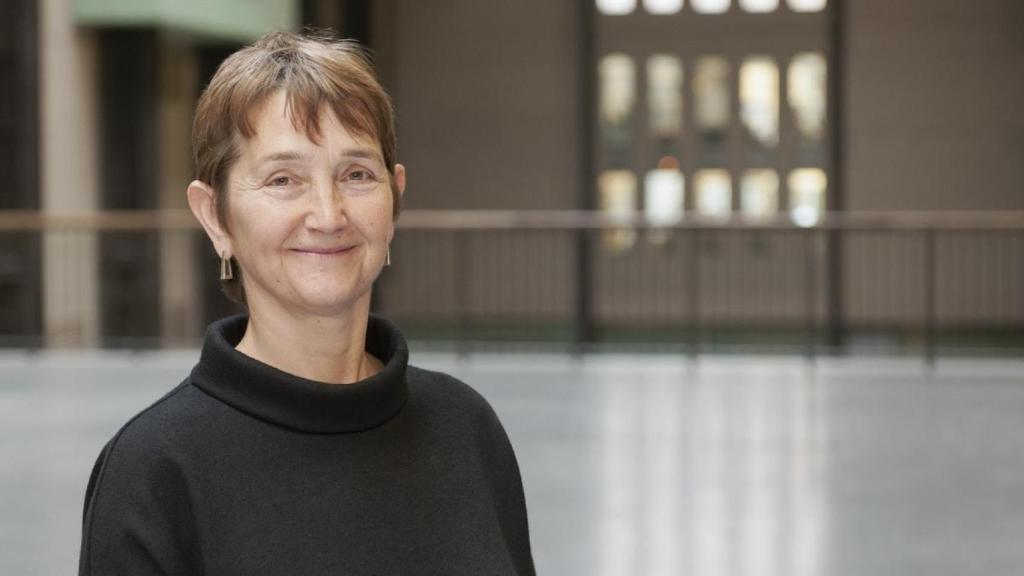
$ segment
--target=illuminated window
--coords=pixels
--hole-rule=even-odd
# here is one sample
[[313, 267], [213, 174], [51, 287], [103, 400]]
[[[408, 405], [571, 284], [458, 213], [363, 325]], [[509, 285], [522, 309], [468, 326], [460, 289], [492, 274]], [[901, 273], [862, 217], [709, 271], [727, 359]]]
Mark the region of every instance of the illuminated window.
[[724, 161], [725, 136], [730, 122], [730, 114], [729, 63], [725, 58], [716, 56], [705, 56], [697, 59], [693, 81], [694, 87], [694, 111], [696, 128], [700, 137], [702, 151], [705, 155], [704, 164], [718, 164]]
[[636, 0], [596, 0], [596, 5], [599, 12], [606, 15], [624, 15], [633, 12], [636, 6]]
[[728, 11], [730, 4], [730, 0], [691, 0], [691, 6], [695, 12], [705, 14], [720, 14]]
[[635, 68], [633, 60], [624, 54], [610, 54], [601, 59], [599, 66], [599, 105], [600, 127], [606, 151], [606, 164], [614, 169], [629, 166], [630, 137], [631, 122], [635, 98]]
[[682, 8], [683, 4], [683, 0], [644, 0], [643, 4], [646, 11], [652, 14], [673, 14], [679, 12]]
[[778, 201], [779, 179], [777, 174], [774, 170], [766, 169], [746, 170], [741, 182], [741, 211], [744, 216], [754, 219], [770, 218], [778, 211]]
[[774, 148], [779, 143], [779, 71], [774, 61], [767, 57], [752, 57], [745, 60], [740, 69], [740, 115], [749, 135], [764, 148]]
[[698, 213], [707, 216], [719, 218], [726, 218], [731, 215], [732, 207], [732, 192], [730, 176], [727, 171], [720, 169], [706, 169], [695, 172], [694, 181], [696, 196], [696, 209]]
[[650, 132], [655, 141], [657, 156], [674, 155], [678, 153], [676, 144], [682, 129], [682, 106], [683, 67], [678, 57], [666, 55], [654, 55], [648, 58], [646, 65], [648, 83], [647, 98], [649, 125]]
[[[602, 212], [613, 217], [630, 218], [636, 210], [637, 177], [633, 172], [626, 170], [609, 170], [601, 173], [598, 179], [598, 185], [600, 197], [600, 208]], [[625, 251], [634, 245], [636, 234], [633, 228], [610, 229], [603, 233], [603, 245], [611, 251]]]
[[795, 56], [790, 64], [787, 75], [787, 101], [790, 108], [798, 131], [804, 139], [816, 141], [820, 140], [824, 132], [826, 115], [826, 62], [824, 57], [817, 53], [802, 53]]
[[646, 173], [644, 181], [644, 209], [645, 217], [651, 222], [658, 225], [671, 225], [680, 221], [683, 214], [685, 187], [684, 178], [678, 167], [678, 161], [670, 157], [665, 157], [659, 164], [657, 168]]
[[787, 4], [793, 11], [800, 12], [814, 12], [823, 10], [826, 6], [827, 0], [787, 0]]
[[825, 196], [827, 184], [827, 177], [823, 170], [816, 168], [801, 168], [790, 172], [788, 179], [790, 216], [795, 224], [806, 227], [812, 226], [817, 223], [825, 209]]
[[779, 0], [739, 0], [739, 4], [746, 12], [755, 13], [766, 13], [774, 11], [778, 8]]

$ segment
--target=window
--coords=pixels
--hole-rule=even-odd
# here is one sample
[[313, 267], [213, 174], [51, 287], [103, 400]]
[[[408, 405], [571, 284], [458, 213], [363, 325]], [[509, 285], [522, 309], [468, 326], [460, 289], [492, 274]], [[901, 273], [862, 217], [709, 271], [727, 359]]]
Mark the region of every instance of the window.
[[599, 84], [600, 88], [599, 105], [601, 137], [605, 145], [606, 157], [606, 166], [613, 168], [624, 168], [629, 166], [631, 123], [635, 97], [635, 73], [633, 59], [623, 54], [609, 54], [602, 59], [599, 65]]
[[767, 57], [750, 57], [745, 60], [740, 69], [740, 115], [748, 134], [756, 143], [765, 148], [775, 148], [779, 142], [779, 71], [774, 61]]
[[739, 4], [746, 12], [755, 13], [766, 13], [775, 11], [778, 7], [779, 0], [739, 0]]
[[725, 58], [716, 56], [705, 56], [697, 59], [694, 80], [694, 110], [695, 120], [705, 164], [720, 164], [724, 163], [725, 147], [725, 136], [729, 127], [730, 115], [729, 63]]
[[599, 12], [606, 15], [623, 15], [628, 14], [634, 11], [636, 4], [636, 0], [596, 0], [596, 4]]
[[[600, 196], [600, 207], [603, 213], [613, 217], [631, 217], [635, 211], [636, 199], [637, 178], [633, 172], [626, 170], [609, 170], [602, 173], [598, 179], [598, 185]], [[603, 243], [606, 249], [615, 252], [627, 250], [633, 246], [636, 234], [634, 229], [629, 228], [606, 230], [603, 234]]]
[[673, 225], [681, 220], [683, 213], [685, 187], [684, 178], [674, 158], [666, 158], [660, 163], [658, 168], [647, 173], [644, 182], [644, 209], [645, 217], [651, 222], [658, 225]]
[[744, 216], [753, 219], [764, 219], [773, 217], [778, 209], [778, 199], [779, 179], [775, 170], [765, 169], [746, 170], [741, 182], [741, 211]]
[[791, 60], [787, 75], [787, 99], [798, 132], [804, 141], [816, 142], [821, 139], [825, 128], [826, 108], [826, 62], [824, 57], [817, 53], [800, 53]]
[[683, 0], [644, 0], [643, 4], [646, 11], [652, 14], [671, 14], [678, 13], [682, 8], [683, 4]]
[[731, 215], [732, 207], [732, 194], [730, 177], [727, 171], [722, 169], [704, 169], [696, 172], [694, 178], [696, 193], [696, 206], [697, 212], [703, 215], [718, 218], [726, 218]]
[[667, 55], [653, 55], [648, 58], [646, 65], [648, 86], [647, 91], [647, 102], [650, 134], [654, 140], [656, 157], [673, 156], [678, 154], [677, 143], [682, 130], [683, 106], [682, 94], [683, 80], [683, 67], [678, 57]]
[[823, 170], [816, 168], [800, 168], [790, 172], [788, 179], [790, 215], [794, 223], [800, 226], [808, 227], [816, 224], [825, 208], [825, 195], [827, 183], [827, 178]]
[[720, 14], [728, 11], [730, 4], [730, 0], [691, 0], [692, 7], [695, 12], [705, 14]]
[[[653, 228], [642, 235], [644, 244], [670, 238], [672, 225], [691, 213], [713, 218], [728, 218], [736, 214], [752, 220], [785, 217], [802, 226], [815, 226], [830, 205], [827, 166], [832, 114], [827, 75], [834, 73], [825, 57], [831, 33], [828, 0], [598, 0], [601, 14], [634, 14], [633, 18], [600, 17], [597, 43], [595, 163], [601, 185], [595, 191], [595, 204], [614, 215], [640, 209]], [[627, 249], [642, 236], [618, 229], [605, 237], [607, 245]]]
[[826, 6], [827, 0], [786, 0], [791, 10], [798, 12], [815, 12], [823, 10]]

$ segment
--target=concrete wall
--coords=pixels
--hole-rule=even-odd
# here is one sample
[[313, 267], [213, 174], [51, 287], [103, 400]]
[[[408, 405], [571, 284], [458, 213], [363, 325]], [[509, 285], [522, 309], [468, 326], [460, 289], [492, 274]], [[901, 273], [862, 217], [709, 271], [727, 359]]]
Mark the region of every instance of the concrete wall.
[[578, 142], [575, 2], [542, 0], [510, 2], [390, 0], [378, 8], [375, 36], [385, 79], [396, 101], [399, 118], [399, 157], [409, 170], [406, 206], [410, 208], [496, 209], [574, 209], [577, 192], [577, 166]]
[[[570, 1], [530, 0], [511, 2], [389, 0], [375, 4], [375, 44], [383, 81], [394, 96], [398, 111], [399, 158], [409, 171], [404, 206], [408, 209], [571, 209], [577, 206], [579, 149], [576, 4]], [[573, 264], [571, 244], [561, 237], [550, 241], [482, 234], [469, 238], [469, 246], [457, 246], [467, 238], [404, 236], [400, 230], [392, 249], [393, 266], [385, 271], [377, 287], [389, 313], [445, 314], [461, 302], [470, 306], [476, 314], [518, 318], [568, 318], [572, 309]]]
[[847, 208], [853, 210], [1024, 210], [1024, 114], [1020, 113], [1024, 95], [1024, 3], [1014, 0], [847, 0], [847, 63], [845, 105], [847, 157]]
[[[846, 208], [859, 211], [943, 210], [1024, 210], [1024, 114], [1020, 114], [1024, 96], [1024, 4], [1016, 0], [847, 0], [846, 19], [847, 51], [844, 103], [845, 119]], [[1009, 324], [1024, 322], [1024, 236], [1005, 234], [955, 234], [937, 242], [936, 296], [940, 322], [960, 325]], [[922, 236], [891, 235], [853, 240], [845, 245], [844, 311], [850, 320], [862, 324], [920, 323], [924, 315], [925, 245]]]

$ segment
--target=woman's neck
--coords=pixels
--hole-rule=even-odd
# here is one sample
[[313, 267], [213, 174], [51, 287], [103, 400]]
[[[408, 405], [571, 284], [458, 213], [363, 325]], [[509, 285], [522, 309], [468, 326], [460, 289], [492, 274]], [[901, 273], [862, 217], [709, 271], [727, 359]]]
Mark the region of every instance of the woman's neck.
[[364, 302], [360, 302], [344, 313], [328, 316], [305, 314], [295, 314], [277, 306], [264, 306], [250, 301], [250, 315], [245, 334], [235, 349], [246, 355], [283, 371], [306, 379], [335, 384], [346, 384], [360, 381], [382, 370], [382, 363], [364, 350], [368, 320], [369, 298]]

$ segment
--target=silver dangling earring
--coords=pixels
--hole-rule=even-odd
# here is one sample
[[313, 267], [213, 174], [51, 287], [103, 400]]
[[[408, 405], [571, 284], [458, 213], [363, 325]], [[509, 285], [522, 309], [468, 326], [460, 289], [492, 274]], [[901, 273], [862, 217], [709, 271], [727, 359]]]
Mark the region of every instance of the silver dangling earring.
[[221, 261], [220, 280], [229, 280], [233, 279], [233, 271], [231, 263], [226, 251], [223, 251], [221, 255]]
[[386, 250], [386, 255], [385, 266], [389, 266], [391, 265], [390, 252], [390, 246], [388, 246]]

